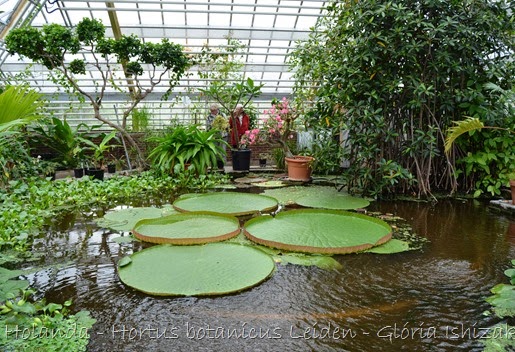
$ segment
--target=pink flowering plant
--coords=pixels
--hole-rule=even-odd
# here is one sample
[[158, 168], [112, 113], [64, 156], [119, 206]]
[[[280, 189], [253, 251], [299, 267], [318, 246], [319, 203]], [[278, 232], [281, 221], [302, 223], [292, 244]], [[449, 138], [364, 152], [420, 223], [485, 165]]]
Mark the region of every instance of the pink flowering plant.
[[293, 138], [293, 133], [294, 122], [297, 116], [294, 109], [290, 105], [288, 99], [284, 97], [279, 101], [274, 99], [272, 102], [272, 107], [263, 111], [267, 116], [263, 121], [263, 125], [262, 129], [253, 129], [245, 132], [240, 141], [240, 147], [247, 147], [256, 143], [269, 143], [280, 144], [284, 151], [286, 156], [291, 157], [292, 155], [287, 143], [288, 140]]
[[252, 130], [248, 130], [241, 136], [240, 141], [240, 149], [245, 149], [250, 145], [256, 144], [256, 143], [265, 141], [263, 140], [262, 131], [259, 129], [250, 129]]

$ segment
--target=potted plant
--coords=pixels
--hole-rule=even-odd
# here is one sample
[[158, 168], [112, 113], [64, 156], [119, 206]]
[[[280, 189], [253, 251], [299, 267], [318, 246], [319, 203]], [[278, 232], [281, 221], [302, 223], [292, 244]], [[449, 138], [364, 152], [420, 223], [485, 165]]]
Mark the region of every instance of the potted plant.
[[66, 120], [61, 120], [55, 117], [40, 124], [32, 129], [33, 134], [32, 138], [35, 143], [44, 145], [56, 154], [54, 161], [66, 168], [74, 169], [75, 177], [82, 177], [84, 166], [86, 160], [85, 155], [86, 146], [89, 142], [85, 135], [93, 129], [84, 124], [79, 124], [76, 128], [72, 128]]
[[106, 153], [118, 145], [110, 143], [112, 140], [117, 138], [116, 135], [117, 131], [113, 131], [108, 134], [104, 134], [103, 138], [99, 144], [96, 144], [88, 139], [87, 142], [89, 148], [92, 152], [90, 159], [93, 165], [93, 166], [85, 170], [85, 174], [99, 180], [103, 180], [105, 169], [104, 171]]
[[270, 159], [272, 158], [270, 154], [266, 152], [259, 154], [259, 163], [260, 167], [266, 167], [267, 163], [268, 160], [272, 160]]
[[[201, 92], [218, 103], [229, 118], [230, 126], [234, 126], [234, 128], [230, 128], [229, 133], [231, 140], [231, 145], [233, 148], [231, 152], [233, 166], [233, 170], [240, 170], [244, 171], [249, 169], [251, 151], [248, 148], [248, 144], [241, 143], [242, 133], [239, 132], [237, 127], [239, 124], [236, 120], [235, 112], [237, 107], [241, 107], [241, 109], [246, 110], [252, 99], [260, 95], [264, 84], [256, 85], [251, 78], [246, 78], [237, 83], [229, 85], [226, 80], [214, 80], [207, 89], [200, 89]], [[252, 125], [252, 123], [249, 116], [249, 124]]]
[[157, 144], [149, 154], [149, 158], [154, 166], [161, 172], [167, 174], [174, 174], [183, 172], [187, 169], [198, 174], [203, 174], [207, 173], [208, 169], [217, 165], [217, 160], [223, 157], [227, 144], [220, 136], [217, 130], [213, 129], [206, 131], [200, 130], [197, 125], [186, 126], [180, 125], [173, 128], [170, 132], [163, 135], [149, 138], [149, 141]]
[[295, 125], [295, 120], [299, 117], [295, 109], [291, 107], [288, 99], [284, 97], [281, 101], [274, 99], [271, 108], [263, 111], [268, 117], [264, 120], [262, 129], [254, 129], [246, 132], [242, 139], [244, 141], [253, 144], [259, 141], [281, 145], [288, 171], [288, 178], [293, 181], [307, 181], [311, 180], [312, 165], [314, 158], [310, 156], [293, 155], [288, 144], [293, 137]]
[[[221, 115], [217, 115], [213, 120], [211, 127], [212, 129], [217, 131], [216, 136], [217, 138], [222, 139], [225, 143], [220, 145], [225, 150], [227, 145], [228, 135], [230, 125], [227, 119]], [[224, 152], [223, 158], [217, 160], [217, 165], [218, 169], [223, 169], [225, 162], [226, 157]]]

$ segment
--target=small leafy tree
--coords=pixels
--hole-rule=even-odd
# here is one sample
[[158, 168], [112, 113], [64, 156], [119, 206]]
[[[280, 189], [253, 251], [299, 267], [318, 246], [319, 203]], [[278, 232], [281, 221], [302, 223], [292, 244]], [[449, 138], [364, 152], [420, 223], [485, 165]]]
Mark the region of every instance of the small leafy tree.
[[291, 64], [294, 69], [297, 82], [295, 93], [301, 99], [314, 101], [315, 105], [309, 114], [308, 123], [348, 131], [349, 137], [343, 150], [345, 159], [350, 160], [350, 167], [343, 173], [349, 188], [366, 193], [377, 194], [389, 192], [415, 192], [421, 195], [430, 195], [433, 189], [446, 189], [452, 191], [457, 189], [455, 166], [458, 153], [443, 154], [445, 130], [454, 120], [461, 120], [463, 116], [494, 116], [496, 94], [487, 95], [483, 84], [490, 82], [510, 90], [514, 82], [514, 36], [515, 25], [513, 7], [509, 1], [469, 0], [452, 1], [424, 0], [418, 1], [404, 0], [396, 1], [372, 0], [367, 1], [334, 1], [327, 7], [327, 16], [322, 17], [309, 40], [299, 45], [293, 54]]
[[[182, 47], [164, 38], [160, 43], [142, 42], [136, 35], [123, 36], [119, 39], [105, 38], [105, 26], [99, 20], [83, 18], [74, 29], [57, 24], [48, 24], [39, 29], [28, 26], [11, 30], [5, 40], [6, 47], [9, 53], [28, 58], [47, 67], [57, 78], [62, 85], [76, 93], [91, 104], [95, 118], [120, 132], [137, 153], [137, 163], [141, 166], [143, 162], [142, 153], [135, 141], [126, 131], [127, 119], [133, 109], [167, 78], [169, 86], [163, 97], [166, 98], [189, 66], [189, 59], [183, 52]], [[130, 102], [123, 112], [121, 124], [119, 124], [102, 117], [101, 108], [106, 91], [109, 86], [121, 91], [114, 80], [114, 69], [122, 65], [129, 87], [128, 97]], [[77, 77], [91, 70], [99, 71], [101, 79], [97, 84], [96, 90], [92, 92], [81, 86]], [[145, 72], [151, 80], [145, 85], [142, 79]]]
[[[198, 89], [207, 99], [216, 101], [221, 107], [221, 112], [231, 119], [234, 119], [233, 112], [237, 104], [242, 104], [245, 110], [251, 110], [251, 103], [253, 99], [261, 94], [261, 89], [265, 84], [256, 85], [250, 77], [245, 79], [241, 70], [244, 65], [242, 61], [240, 51], [245, 47], [242, 43], [230, 37], [227, 38], [227, 45], [213, 49], [207, 46], [203, 47], [200, 54], [194, 59], [196, 65], [200, 66], [199, 77], [208, 80], [207, 88]], [[249, 114], [251, 121], [251, 126], [253, 123], [252, 119], [254, 114]]]

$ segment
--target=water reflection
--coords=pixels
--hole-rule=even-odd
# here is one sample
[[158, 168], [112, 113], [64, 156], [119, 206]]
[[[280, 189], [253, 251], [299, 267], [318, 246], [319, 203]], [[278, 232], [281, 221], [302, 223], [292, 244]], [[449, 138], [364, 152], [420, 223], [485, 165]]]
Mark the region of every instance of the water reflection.
[[29, 279], [51, 300], [61, 302], [72, 297], [75, 309], [88, 309], [98, 321], [93, 327], [89, 351], [181, 351], [185, 350], [226, 351], [282, 351], [287, 350], [318, 351], [437, 351], [482, 350], [477, 329], [493, 325], [498, 319], [481, 315], [489, 306], [484, 300], [492, 286], [504, 280], [503, 271], [515, 255], [515, 223], [499, 215], [489, 213], [484, 204], [473, 202], [442, 201], [435, 205], [422, 203], [384, 202], [371, 205], [371, 209], [403, 217], [411, 223], [415, 232], [429, 238], [431, 242], [421, 251], [392, 255], [359, 254], [336, 256], [344, 269], [327, 271], [314, 267], [279, 265], [275, 275], [257, 287], [234, 295], [209, 298], [162, 298], [145, 295], [123, 285], [117, 277], [116, 263], [122, 257], [140, 249], [145, 245], [137, 243], [117, 243], [111, 240], [121, 234], [97, 228], [91, 218], [78, 218], [56, 227], [34, 245], [48, 250], [47, 263], [65, 263], [62, 267], [33, 274]]

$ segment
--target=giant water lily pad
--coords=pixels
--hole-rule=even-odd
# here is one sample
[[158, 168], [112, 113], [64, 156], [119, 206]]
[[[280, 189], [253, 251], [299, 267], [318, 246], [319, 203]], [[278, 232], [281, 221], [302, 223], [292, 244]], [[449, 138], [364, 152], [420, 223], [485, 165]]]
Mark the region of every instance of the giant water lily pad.
[[176, 214], [154, 219], [148, 219], [139, 221], [135, 226], [133, 230], [135, 237], [146, 242], [159, 243], [168, 243], [181, 245], [198, 244], [225, 240], [235, 236], [240, 233], [239, 221], [236, 217], [217, 213], [207, 212], [190, 212]]
[[246, 236], [253, 241], [260, 244], [276, 248], [292, 251], [315, 253], [326, 253], [341, 254], [362, 251], [382, 244], [391, 239], [392, 231], [390, 226], [384, 221], [364, 215], [344, 211], [313, 209], [303, 209], [283, 212], [278, 214], [274, 217], [270, 216], [263, 216], [252, 219], [246, 222], [244, 227]]
[[102, 227], [109, 228], [118, 231], [128, 231], [132, 230], [136, 223], [141, 220], [144, 219], [158, 218], [164, 215], [169, 214], [174, 212], [174, 210], [170, 208], [140, 207], [135, 208], [119, 209], [106, 213], [103, 218], [97, 220], [97, 224]]
[[323, 186], [294, 186], [277, 189], [270, 189], [265, 191], [264, 194], [275, 198], [281, 203], [286, 205], [297, 204], [307, 207], [329, 209], [338, 209], [342, 210], [363, 208], [369, 205], [369, 201], [365, 199], [351, 196], [344, 192], [340, 192], [333, 187]]
[[405, 252], [410, 250], [409, 245], [410, 244], [406, 242], [401, 240], [396, 239], [392, 239], [387, 242], [379, 246], [374, 247], [370, 249], [366, 250], [366, 252], [378, 254], [389, 254]]
[[322, 192], [318, 194], [310, 194], [305, 196], [299, 197], [296, 201], [297, 204], [302, 206], [314, 208], [333, 209], [338, 209], [345, 210], [363, 208], [367, 207], [370, 203], [369, 201], [363, 198], [354, 197], [344, 193], [339, 192], [335, 190], [332, 192]]
[[228, 214], [237, 216], [248, 215], [263, 212], [269, 212], [277, 209], [278, 203], [276, 199], [271, 197], [256, 194], [229, 192], [218, 192], [216, 193], [209, 193], [177, 199], [173, 204], [175, 209], [182, 212], [195, 211], [207, 211]]
[[205, 245], [185, 246], [160, 245], [148, 248], [131, 255], [130, 260], [119, 261], [118, 270], [119, 276], [122, 282], [135, 289], [152, 295], [169, 296], [190, 296], [219, 295], [238, 292], [256, 285], [263, 281], [273, 272], [275, 265], [271, 257], [262, 251], [251, 247], [227, 243], [213, 243]]

